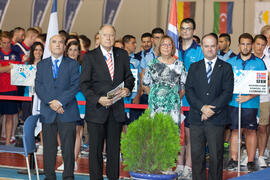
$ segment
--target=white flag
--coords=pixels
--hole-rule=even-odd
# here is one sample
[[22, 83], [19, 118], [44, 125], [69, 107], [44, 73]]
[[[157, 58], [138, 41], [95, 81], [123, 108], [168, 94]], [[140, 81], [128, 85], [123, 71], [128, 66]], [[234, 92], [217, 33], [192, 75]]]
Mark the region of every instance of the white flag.
[[260, 31], [262, 27], [269, 24], [270, 23], [269, 20], [270, 2], [255, 2], [255, 8], [254, 25], [254, 34], [260, 34]]

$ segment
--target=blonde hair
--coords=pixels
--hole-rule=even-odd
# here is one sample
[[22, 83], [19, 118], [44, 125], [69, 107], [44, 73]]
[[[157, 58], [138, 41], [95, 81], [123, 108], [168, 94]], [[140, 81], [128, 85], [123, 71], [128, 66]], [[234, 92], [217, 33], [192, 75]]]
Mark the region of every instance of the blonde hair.
[[266, 32], [270, 30], [270, 25], [264, 25], [266, 26], [262, 27], [261, 32], [261, 34], [265, 34]]

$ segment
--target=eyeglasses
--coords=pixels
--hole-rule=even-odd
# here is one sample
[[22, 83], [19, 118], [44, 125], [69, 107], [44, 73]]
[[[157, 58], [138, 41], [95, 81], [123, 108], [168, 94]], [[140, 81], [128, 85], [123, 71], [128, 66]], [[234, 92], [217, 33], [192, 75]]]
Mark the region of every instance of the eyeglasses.
[[163, 43], [162, 42], [161, 47], [172, 47], [172, 44], [167, 44]]
[[194, 29], [189, 27], [188, 28], [180, 27], [180, 30], [183, 31], [190, 31]]

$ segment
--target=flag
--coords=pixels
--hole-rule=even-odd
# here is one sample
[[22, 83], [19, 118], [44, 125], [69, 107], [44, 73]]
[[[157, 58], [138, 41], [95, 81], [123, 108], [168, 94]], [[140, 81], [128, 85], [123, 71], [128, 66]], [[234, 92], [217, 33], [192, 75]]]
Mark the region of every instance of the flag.
[[179, 36], [178, 29], [177, 12], [177, 7], [176, 0], [173, 0], [171, 5], [169, 21], [168, 28], [168, 32], [167, 34], [172, 38], [174, 42], [176, 47], [176, 51], [175, 55], [178, 59], [178, 52], [179, 46], [178, 42]]
[[[180, 25], [183, 19], [187, 18], [191, 18], [193, 19], [195, 18], [196, 2], [188, 2], [178, 1], [177, 4], [177, 10], [178, 20], [178, 24]], [[180, 26], [177, 28], [179, 28], [178, 30], [180, 31]]]
[[37, 26], [41, 27], [45, 15], [49, 6], [49, 0], [35, 0], [33, 1], [32, 10], [32, 14], [31, 27]]
[[260, 34], [260, 31], [263, 26], [268, 25], [270, 24], [269, 17], [270, 6], [270, 2], [255, 2], [255, 6], [254, 25], [254, 34]]
[[103, 15], [102, 24], [111, 24], [113, 25], [116, 19], [118, 13], [122, 4], [123, 0], [105, 0], [104, 2]]
[[[43, 59], [47, 58], [51, 56], [51, 53], [49, 49], [49, 42], [51, 37], [57, 34], [58, 34], [58, 25], [57, 8], [57, 0], [53, 0], [51, 12], [48, 27], [46, 40], [45, 47], [43, 55]], [[40, 114], [40, 100], [38, 97], [36, 93], [35, 92], [34, 96], [32, 113], [33, 115]], [[35, 137], [41, 130], [41, 124], [42, 123], [38, 122], [36, 127], [35, 130]]]
[[49, 49], [49, 42], [51, 37], [57, 34], [58, 34], [58, 24], [57, 7], [57, 0], [53, 0], [51, 12], [48, 26], [46, 41], [45, 46], [43, 57], [43, 59], [44, 59], [51, 56], [51, 53]]
[[0, 0], [0, 28], [2, 28], [3, 20], [6, 13], [7, 8], [9, 4], [10, 0]]
[[78, 12], [82, 3], [82, 0], [67, 0], [65, 1], [64, 10], [63, 27], [63, 28], [66, 32], [70, 33]]
[[217, 34], [225, 33], [232, 34], [232, 17], [234, 2], [214, 2], [214, 25], [213, 32]]

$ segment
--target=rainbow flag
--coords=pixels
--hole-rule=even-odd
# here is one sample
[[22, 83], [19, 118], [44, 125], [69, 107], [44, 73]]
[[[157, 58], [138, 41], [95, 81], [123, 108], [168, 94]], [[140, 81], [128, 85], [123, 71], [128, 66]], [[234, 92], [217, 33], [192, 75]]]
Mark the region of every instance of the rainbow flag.
[[232, 17], [234, 2], [214, 2], [214, 27], [213, 32], [217, 34], [226, 33], [231, 34], [232, 32]]
[[[182, 20], [185, 18], [190, 18], [194, 19], [195, 18], [196, 2], [188, 2], [178, 1], [177, 4], [177, 10], [178, 20], [178, 24], [180, 25]], [[180, 31], [180, 26], [177, 28], [179, 28], [178, 30]]]

